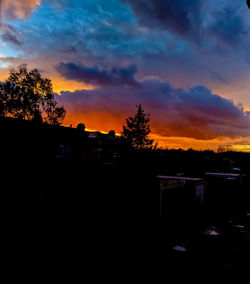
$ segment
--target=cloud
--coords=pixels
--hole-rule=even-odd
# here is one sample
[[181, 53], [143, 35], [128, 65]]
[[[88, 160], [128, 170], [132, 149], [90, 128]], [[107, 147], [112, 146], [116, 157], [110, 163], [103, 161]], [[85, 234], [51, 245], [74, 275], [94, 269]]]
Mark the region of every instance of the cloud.
[[64, 105], [68, 112], [68, 121], [72, 121], [77, 118], [78, 122], [83, 121], [90, 128], [108, 131], [111, 124], [115, 126], [117, 131], [121, 130], [125, 117], [135, 112], [135, 104], [142, 104], [147, 113], [151, 113], [152, 121], [152, 133], [166, 137], [184, 137], [197, 139], [205, 141], [217, 138], [228, 137], [232, 138], [250, 136], [250, 115], [231, 101], [213, 93], [204, 86], [196, 86], [187, 90], [175, 88], [166, 82], [162, 82], [154, 78], [139, 81], [140, 88], [134, 88], [130, 86], [106, 86], [93, 90], [88, 91], [84, 90], [73, 92], [63, 92], [56, 97], [60, 104]]
[[[228, 97], [234, 97], [235, 101], [242, 101], [246, 107], [250, 107], [248, 90], [250, 67], [249, 47], [250, 41], [249, 34], [245, 34], [250, 21], [249, 12], [243, 0], [197, 0], [193, 1], [153, 0], [141, 1], [123, 0], [43, 0], [35, 16], [23, 21], [6, 21], [15, 28], [16, 33], [6, 34], [3, 39], [5, 45], [0, 51], [6, 56], [23, 58], [23, 62], [46, 71], [46, 76], [52, 79], [56, 90], [70, 90], [83, 89], [82, 82], [97, 86], [104, 92], [112, 90], [117, 94], [126, 87], [128, 92], [132, 92], [129, 87], [135, 84], [142, 86], [135, 79], [135, 74], [130, 70], [124, 75], [120, 72], [125, 67], [119, 67], [114, 73], [111, 66], [129, 66], [136, 63], [138, 71], [136, 75], [137, 80], [150, 76], [159, 77], [162, 82], [168, 81], [176, 87], [180, 87], [186, 90], [193, 86], [198, 84], [206, 86], [216, 92]], [[158, 96], [151, 89], [152, 105]], [[14, 1], [9, 1], [21, 5], [26, 1]], [[56, 72], [54, 66], [58, 66], [60, 73]], [[31, 11], [36, 6], [30, 7], [27, 11]], [[121, 98], [122, 104], [125, 98]]]
[[[138, 78], [153, 75], [157, 76], [164, 80], [169, 80], [180, 87], [188, 87], [195, 84], [203, 84], [213, 89], [215, 84], [226, 85], [236, 78], [241, 78], [249, 66], [245, 68], [249, 55], [248, 51], [250, 42], [249, 36], [243, 41], [246, 30], [246, 23], [250, 18], [246, 18], [241, 5], [246, 6], [241, 0], [223, 0], [217, 5], [214, 0], [206, 1], [197, 0], [193, 1], [161, 1], [157, 0], [141, 1], [126, 1], [126, 6], [123, 2], [116, 0], [105, 1], [101, 0], [92, 1], [66, 0], [44, 0], [36, 16], [14, 26], [21, 36], [16, 39], [23, 44], [17, 47], [18, 53], [22, 53], [24, 58], [40, 58], [40, 64], [58, 65], [62, 62], [83, 62], [87, 66], [104, 66], [104, 70], [110, 64], [123, 66], [136, 63], [138, 70]], [[169, 16], [157, 17], [161, 10], [163, 14]], [[143, 10], [147, 9], [147, 13]]]
[[123, 0], [130, 4], [138, 19], [140, 23], [150, 28], [155, 27], [168, 29], [172, 31], [181, 35], [198, 35], [201, 21], [200, 16], [200, 9], [202, 1], [200, 0], [180, 0], [176, 1], [168, 0], [163, 1], [161, 0]]
[[119, 67], [114, 67], [110, 70], [101, 69], [97, 66], [93, 67], [88, 67], [80, 63], [79, 64], [71, 63], [60, 63], [55, 69], [65, 78], [69, 80], [74, 80], [82, 82], [89, 84], [100, 86], [111, 86], [127, 85], [136, 86], [137, 84], [136, 79], [135, 81], [134, 75], [138, 69], [135, 65], [131, 65], [127, 67], [123, 68]]
[[219, 1], [215, 0], [206, 1], [202, 0], [180, 0], [176, 1], [168, 0], [140, 0], [136, 1], [132, 0], [123, 0], [123, 2], [128, 3], [131, 7], [139, 21], [139, 24], [145, 26], [150, 29], [162, 30], [163, 29], [190, 40], [199, 44], [208, 44], [207, 40], [211, 40], [215, 45], [217, 40], [229, 45], [239, 45], [248, 33], [249, 25], [249, 21], [244, 17], [244, 13], [247, 10], [244, 1], [238, 0], [223, 0]]
[[27, 18], [32, 14], [36, 7], [40, 5], [41, 0], [1, 0], [2, 2], [2, 10], [4, 17], [6, 17], [10, 19], [20, 19]]
[[21, 45], [20, 34], [10, 25], [2, 24], [0, 28], [0, 34], [3, 41], [6, 42], [13, 44], [17, 46], [19, 46]]
[[233, 8], [232, 6], [228, 6], [223, 9], [215, 12], [214, 20], [208, 28], [207, 32], [210, 36], [214, 36], [218, 40], [222, 41], [227, 44], [232, 45], [238, 45], [244, 40], [248, 33], [248, 28], [242, 16], [241, 10], [239, 7]]

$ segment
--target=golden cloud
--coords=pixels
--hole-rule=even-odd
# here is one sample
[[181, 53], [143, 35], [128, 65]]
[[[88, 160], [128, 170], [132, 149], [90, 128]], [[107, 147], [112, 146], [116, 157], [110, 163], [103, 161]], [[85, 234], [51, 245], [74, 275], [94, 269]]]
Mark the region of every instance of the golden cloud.
[[41, 2], [41, 0], [0, 0], [2, 5], [2, 14], [5, 18], [6, 17], [13, 19], [19, 19], [28, 18], [40, 4]]

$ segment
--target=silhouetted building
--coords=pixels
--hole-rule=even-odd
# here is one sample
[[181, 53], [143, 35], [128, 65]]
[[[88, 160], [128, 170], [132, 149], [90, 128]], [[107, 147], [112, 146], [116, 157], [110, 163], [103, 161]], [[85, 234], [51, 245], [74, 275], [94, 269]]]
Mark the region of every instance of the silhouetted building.
[[227, 173], [218, 173], [208, 172], [203, 175], [207, 181], [208, 185], [208, 196], [207, 194], [209, 208], [216, 214], [224, 215], [235, 210], [239, 209], [242, 197], [244, 192], [243, 183], [243, 179], [241, 174]]
[[198, 212], [197, 210], [201, 208], [205, 201], [207, 187], [205, 179], [199, 178], [195, 178], [175, 176], [156, 176], [159, 181], [160, 192], [160, 196], [159, 215], [168, 217], [176, 219], [177, 218], [192, 218], [194, 213]]

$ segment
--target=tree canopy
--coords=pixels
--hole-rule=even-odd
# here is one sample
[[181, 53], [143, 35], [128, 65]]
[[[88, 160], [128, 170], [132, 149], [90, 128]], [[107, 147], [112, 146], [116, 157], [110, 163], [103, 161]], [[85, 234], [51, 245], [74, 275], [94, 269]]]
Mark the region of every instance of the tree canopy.
[[150, 114], [146, 114], [142, 106], [138, 104], [137, 108], [137, 112], [134, 117], [128, 117], [126, 120], [126, 126], [123, 126], [123, 128], [122, 137], [126, 139], [131, 146], [136, 149], [143, 149], [152, 148], [154, 140], [149, 139], [148, 137], [150, 132], [151, 132], [150, 127], [150, 118], [151, 120]]
[[84, 132], [86, 127], [84, 123], [79, 123], [76, 128], [77, 129], [81, 132]]
[[28, 70], [27, 66], [24, 64], [15, 69], [13, 67], [10, 71], [8, 79], [4, 82], [0, 82], [0, 117], [7, 116], [11, 116], [15, 118], [46, 122], [47, 123], [55, 125], [61, 125], [64, 119], [66, 114], [65, 108], [58, 106], [53, 94], [53, 89], [51, 79], [43, 78], [37, 69]]

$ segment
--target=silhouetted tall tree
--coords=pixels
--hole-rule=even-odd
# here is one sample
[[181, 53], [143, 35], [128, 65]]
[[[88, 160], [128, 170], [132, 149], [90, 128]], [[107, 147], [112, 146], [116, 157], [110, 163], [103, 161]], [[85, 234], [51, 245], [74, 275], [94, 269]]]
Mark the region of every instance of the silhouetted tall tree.
[[146, 114], [143, 109], [141, 105], [135, 107], [137, 107], [137, 112], [135, 116], [134, 117], [130, 117], [126, 119], [126, 126], [123, 126], [123, 128], [122, 137], [126, 139], [131, 146], [136, 149], [141, 149], [152, 148], [154, 140], [149, 139], [148, 136], [151, 131], [150, 128], [150, 114]]
[[53, 94], [53, 89], [51, 80], [42, 77], [39, 71], [35, 69], [29, 71], [24, 63], [16, 69], [11, 69], [8, 79], [5, 82], [0, 84], [0, 116], [10, 115], [16, 118], [48, 122], [46, 123], [57, 125], [62, 124], [66, 114], [65, 108], [58, 106]]

